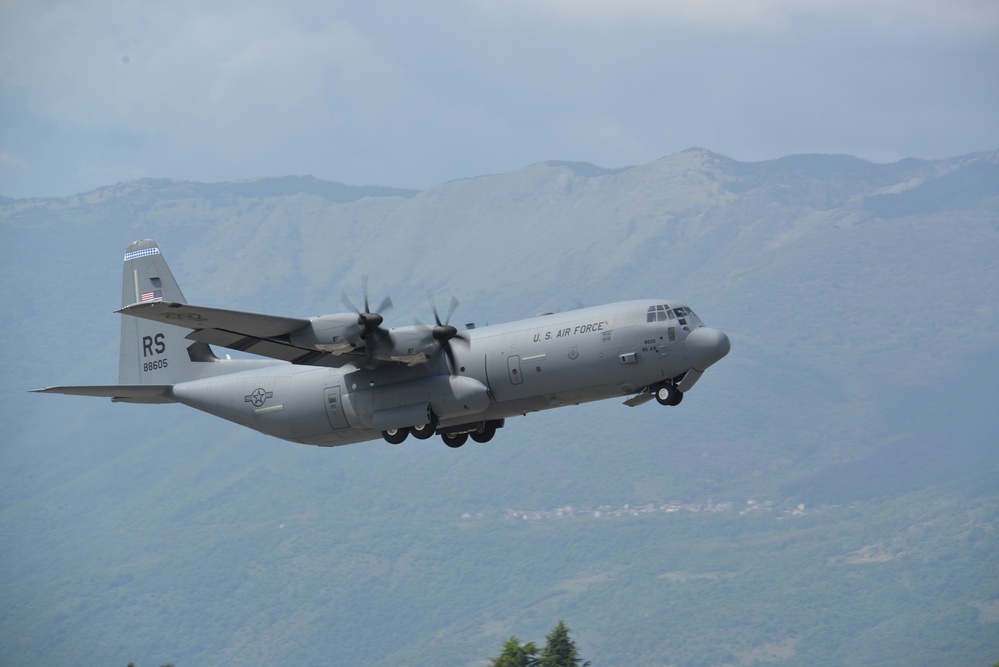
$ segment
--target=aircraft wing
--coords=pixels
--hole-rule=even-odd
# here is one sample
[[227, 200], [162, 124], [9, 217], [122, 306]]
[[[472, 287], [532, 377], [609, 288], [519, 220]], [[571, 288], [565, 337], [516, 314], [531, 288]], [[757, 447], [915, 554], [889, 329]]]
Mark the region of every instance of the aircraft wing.
[[105, 397], [117, 402], [148, 403], [171, 403], [175, 401], [170, 394], [171, 385], [86, 385], [84, 386], [56, 386], [33, 390], [36, 393], [53, 393], [83, 396]]
[[216, 329], [236, 332], [260, 338], [269, 338], [291, 333], [308, 325], [309, 320], [206, 307], [170, 302], [161, 301], [131, 304], [122, 308], [116, 312], [193, 329]]
[[287, 335], [310, 325], [310, 320], [160, 301], [131, 304], [115, 312], [182, 327], [194, 330], [186, 337], [191, 340], [298, 364], [339, 367], [357, 357], [353, 354], [339, 355], [293, 345]]

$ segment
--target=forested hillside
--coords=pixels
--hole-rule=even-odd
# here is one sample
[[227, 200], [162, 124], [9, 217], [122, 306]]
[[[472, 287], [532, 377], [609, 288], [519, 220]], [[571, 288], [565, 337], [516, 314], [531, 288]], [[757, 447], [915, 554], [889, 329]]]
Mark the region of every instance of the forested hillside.
[[[537, 163], [518, 172], [458, 180], [422, 191], [348, 186], [295, 176], [215, 185], [151, 179], [124, 183], [63, 199], [0, 200], [0, 304], [4, 308], [0, 499], [0, 665], [178, 665], [308, 664], [463, 667], [484, 664], [509, 637], [540, 638], [564, 618], [583, 657], [598, 667], [685, 665], [987, 665], [999, 660], [999, 418], [993, 404], [999, 385], [999, 152], [881, 165], [843, 156], [807, 155], [746, 164], [697, 148], [624, 170], [561, 162]], [[122, 252], [138, 237], [157, 240], [191, 303], [293, 316], [342, 312], [344, 290], [357, 302], [365, 274], [374, 300], [393, 296], [387, 325], [432, 320], [425, 290], [461, 301], [454, 321], [486, 324], [623, 298], [681, 299], [732, 339], [732, 350], [675, 409], [605, 402], [513, 418], [492, 442], [451, 451], [436, 439], [393, 447], [381, 441], [323, 450], [276, 441], [178, 405], [145, 406], [27, 392], [46, 385], [111, 383], [116, 380]]]

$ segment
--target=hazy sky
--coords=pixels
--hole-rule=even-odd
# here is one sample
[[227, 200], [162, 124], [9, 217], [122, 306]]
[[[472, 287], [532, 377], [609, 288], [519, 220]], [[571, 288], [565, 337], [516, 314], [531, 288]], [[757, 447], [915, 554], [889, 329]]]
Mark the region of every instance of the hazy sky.
[[881, 162], [907, 157], [938, 158], [999, 148], [999, 3], [995, 0], [565, 0], [291, 1], [4, 0], [0, 5], [0, 194], [14, 197], [64, 195], [143, 176], [213, 181], [302, 173], [352, 184], [426, 187], [457, 178], [510, 171], [544, 159], [579, 160], [610, 167], [638, 164], [696, 145], [745, 161], [805, 152], [846, 153]]

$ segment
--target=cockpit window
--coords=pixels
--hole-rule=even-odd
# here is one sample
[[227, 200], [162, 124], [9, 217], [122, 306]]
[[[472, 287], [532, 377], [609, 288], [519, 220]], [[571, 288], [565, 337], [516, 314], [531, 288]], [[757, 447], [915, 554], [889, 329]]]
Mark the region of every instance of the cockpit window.
[[667, 305], [658, 305], [656, 306], [650, 306], [645, 319], [646, 322], [665, 322], [668, 320], [674, 320], [678, 317], [682, 319], [695, 312], [685, 306], [678, 306], [671, 308]]
[[647, 322], [651, 322], [673, 320], [677, 318], [683, 318], [694, 315], [693, 311], [689, 308], [684, 306], [679, 306], [671, 308], [667, 305], [657, 305], [648, 307], [647, 316]]
[[647, 322], [665, 321], [668, 319], [672, 319], [672, 314], [665, 305], [657, 305], [655, 306], [650, 306], [647, 313]]

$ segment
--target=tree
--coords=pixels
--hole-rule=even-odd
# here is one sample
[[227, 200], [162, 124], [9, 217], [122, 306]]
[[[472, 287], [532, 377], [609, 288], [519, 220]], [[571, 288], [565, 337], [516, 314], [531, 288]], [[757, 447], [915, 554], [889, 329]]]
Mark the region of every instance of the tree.
[[589, 661], [581, 663], [575, 644], [570, 637], [568, 628], [561, 619], [557, 626], [550, 634], [546, 636], [547, 642], [541, 654], [541, 658], [537, 663], [539, 667], [589, 667], [591, 663]]
[[538, 664], [537, 657], [538, 650], [536, 645], [532, 642], [522, 645], [516, 637], [513, 636], [505, 642], [502, 652], [499, 657], [490, 660], [491, 667], [534, 667]]

